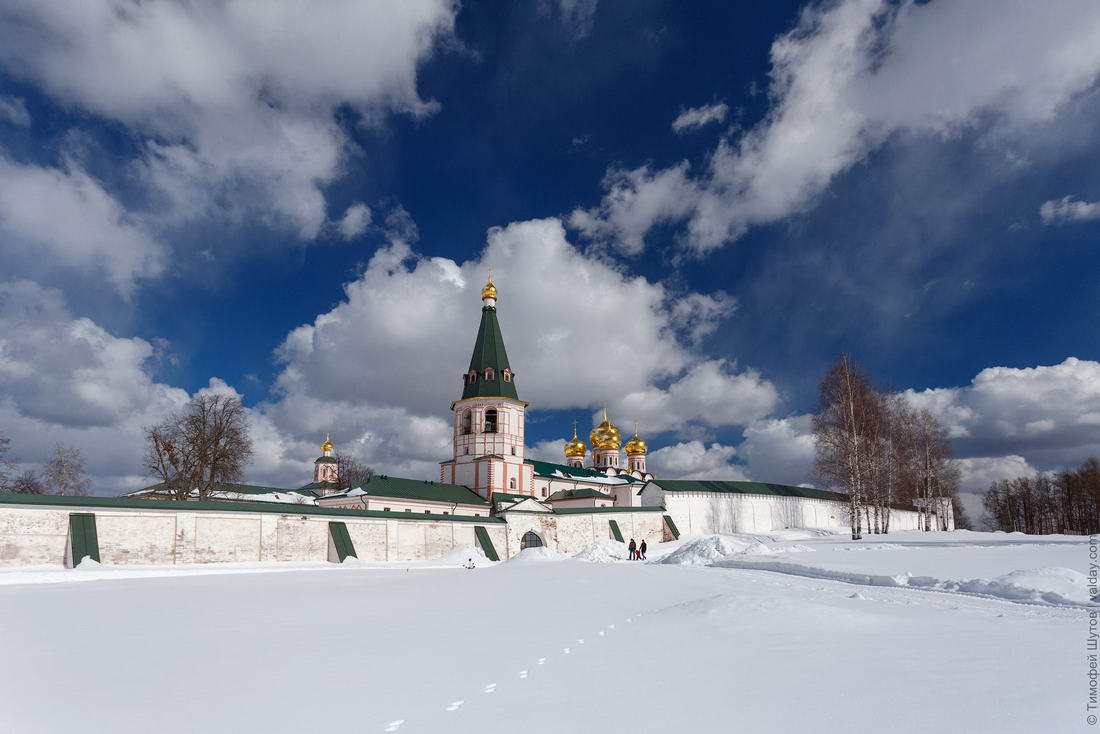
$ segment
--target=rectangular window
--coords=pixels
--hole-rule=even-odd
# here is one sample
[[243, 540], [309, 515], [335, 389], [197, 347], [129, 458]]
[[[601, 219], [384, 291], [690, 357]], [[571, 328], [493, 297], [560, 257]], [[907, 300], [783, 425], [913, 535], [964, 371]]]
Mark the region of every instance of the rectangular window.
[[389, 507], [385, 507], [384, 506], [383, 511], [387, 512], [391, 511], [391, 508]]
[[404, 511], [408, 513], [411, 513], [412, 511], [411, 509], [407, 508]]

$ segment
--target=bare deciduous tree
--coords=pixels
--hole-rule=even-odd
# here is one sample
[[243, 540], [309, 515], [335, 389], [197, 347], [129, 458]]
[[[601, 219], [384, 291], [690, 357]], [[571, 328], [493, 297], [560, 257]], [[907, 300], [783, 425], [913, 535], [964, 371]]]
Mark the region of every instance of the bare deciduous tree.
[[44, 482], [53, 493], [60, 495], [86, 495], [91, 483], [86, 474], [84, 461], [78, 448], [57, 443], [49, 459], [42, 465], [42, 477]]
[[22, 473], [11, 482], [8, 488], [11, 492], [18, 494], [47, 494], [47, 488], [34, 471], [29, 470]]
[[815, 472], [818, 479], [847, 493], [853, 539], [860, 539], [864, 525], [872, 533], [889, 533], [891, 505], [904, 499], [918, 506], [920, 528], [927, 530], [935, 529], [946, 530], [948, 521], [947, 507], [955, 504], [954, 496], [959, 482], [959, 474], [944, 427], [929, 411], [915, 411], [903, 396], [893, 391], [875, 389], [848, 355], [842, 355], [821, 382], [821, 405], [812, 423], [816, 447]]
[[374, 470], [349, 454], [338, 453], [334, 455], [337, 460], [337, 490], [351, 489], [361, 486], [369, 481], [374, 475]]
[[849, 496], [849, 514], [852, 539], [857, 540], [862, 537], [862, 513], [871, 472], [870, 442], [876, 430], [873, 425], [879, 418], [880, 404], [866, 377], [847, 354], [842, 354], [820, 385], [820, 408], [813, 418], [813, 431], [816, 447], [814, 470], [818, 478], [843, 489]]
[[914, 423], [912, 439], [914, 446], [918, 509], [921, 514], [921, 525], [924, 530], [933, 530], [933, 517], [937, 517], [938, 529], [945, 530], [946, 518], [943, 509], [946, 498], [953, 496], [958, 484], [958, 471], [953, 461], [951, 448], [946, 431], [937, 418], [927, 410], [917, 412]]
[[0, 490], [5, 490], [8, 488], [9, 472], [15, 468], [15, 462], [7, 456], [10, 448], [10, 439], [0, 433]]
[[238, 481], [253, 454], [246, 418], [246, 410], [237, 398], [225, 395], [200, 394], [193, 397], [186, 408], [173, 414], [161, 424], [146, 429], [147, 444], [145, 465], [151, 474], [160, 478], [174, 499], [187, 499], [194, 493], [199, 500], [207, 500], [218, 485]]
[[1100, 460], [1089, 458], [1075, 471], [1068, 470], [1051, 474], [1040, 472], [1035, 475], [994, 482], [982, 497], [985, 524], [996, 530], [1017, 531], [1032, 534], [1069, 533], [1094, 534], [1100, 532]]

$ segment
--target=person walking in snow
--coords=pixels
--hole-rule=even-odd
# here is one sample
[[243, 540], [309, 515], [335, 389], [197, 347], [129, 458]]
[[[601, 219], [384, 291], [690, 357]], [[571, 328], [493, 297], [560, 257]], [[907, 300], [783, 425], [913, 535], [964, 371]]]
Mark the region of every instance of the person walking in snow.
[[628, 545], [629, 557], [630, 560], [636, 560], [637, 553], [635, 539], [631, 538]]
[[642, 560], [646, 560], [646, 554], [647, 546], [645, 540], [643, 539], [638, 547], [638, 557]]

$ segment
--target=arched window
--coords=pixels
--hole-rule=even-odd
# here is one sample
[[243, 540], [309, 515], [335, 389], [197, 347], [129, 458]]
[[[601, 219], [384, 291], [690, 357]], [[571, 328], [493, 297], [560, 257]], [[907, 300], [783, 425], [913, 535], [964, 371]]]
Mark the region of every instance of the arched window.
[[529, 531], [522, 536], [521, 543], [521, 550], [523, 549], [535, 547], [542, 547], [544, 544], [541, 538], [536, 533]]
[[484, 432], [489, 433], [497, 433], [497, 410], [494, 408], [490, 408], [485, 411]]
[[512, 477], [509, 481], [509, 488], [513, 490], [515, 490], [517, 487], [516, 479]]
[[487, 367], [484, 371], [484, 379], [487, 381], [491, 381], [495, 379], [495, 371], [492, 367]]
[[470, 434], [472, 430], [472, 411], [468, 410], [463, 411], [461, 422], [461, 430], [462, 434]]
[[468, 374], [468, 382], [471, 384], [476, 383], [477, 379], [477, 373], [472, 370]]
[[509, 368], [502, 371], [502, 372], [504, 382], [512, 382], [512, 372]]

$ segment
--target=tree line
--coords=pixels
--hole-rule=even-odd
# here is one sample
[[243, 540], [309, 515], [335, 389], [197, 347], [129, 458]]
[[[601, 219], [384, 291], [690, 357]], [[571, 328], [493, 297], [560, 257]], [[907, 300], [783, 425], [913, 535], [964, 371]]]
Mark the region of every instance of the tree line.
[[1077, 469], [1058, 472], [1039, 472], [1034, 475], [994, 481], [982, 496], [985, 521], [992, 529], [1033, 534], [1069, 533], [1078, 534], [1095, 534], [1100, 532], [1100, 460], [1091, 456]]
[[27, 494], [86, 495], [91, 484], [86, 472], [84, 460], [78, 448], [59, 443], [56, 444], [38, 470], [27, 469], [18, 474], [14, 474], [18, 461], [9, 455], [11, 440], [7, 437], [0, 434], [0, 491]]
[[874, 386], [850, 356], [843, 353], [826, 374], [820, 385], [820, 404], [812, 422], [816, 449], [814, 471], [816, 479], [847, 494], [852, 539], [861, 539], [865, 527], [870, 533], [889, 533], [892, 504], [899, 503], [913, 504], [921, 515], [920, 526], [925, 530], [946, 530], [946, 517], [932, 509], [948, 503], [954, 507], [956, 527], [969, 527], [957, 497], [960, 471], [953, 458], [947, 431], [937, 417], [927, 410], [915, 410], [901, 394]]

